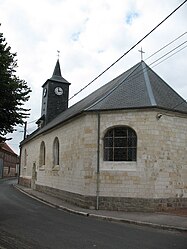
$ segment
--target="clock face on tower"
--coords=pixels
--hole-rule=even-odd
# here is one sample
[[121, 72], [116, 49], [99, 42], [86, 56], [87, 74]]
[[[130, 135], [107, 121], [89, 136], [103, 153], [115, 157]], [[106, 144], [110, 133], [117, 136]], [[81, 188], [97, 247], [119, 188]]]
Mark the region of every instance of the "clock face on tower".
[[56, 87], [54, 90], [55, 94], [59, 96], [63, 94], [63, 89], [60, 87]]

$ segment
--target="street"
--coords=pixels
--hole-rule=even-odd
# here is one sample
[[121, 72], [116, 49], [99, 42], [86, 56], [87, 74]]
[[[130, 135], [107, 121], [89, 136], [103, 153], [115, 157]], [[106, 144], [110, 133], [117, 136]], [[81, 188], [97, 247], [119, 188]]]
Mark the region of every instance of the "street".
[[110, 222], [68, 213], [46, 205], [36, 200], [29, 197], [15, 189], [12, 184], [17, 182], [15, 180], [0, 180], [0, 249], [84, 249], [96, 248], [101, 249], [175, 249], [187, 249], [187, 233], [182, 233], [171, 231], [155, 229], [148, 227], [144, 227], [126, 224]]

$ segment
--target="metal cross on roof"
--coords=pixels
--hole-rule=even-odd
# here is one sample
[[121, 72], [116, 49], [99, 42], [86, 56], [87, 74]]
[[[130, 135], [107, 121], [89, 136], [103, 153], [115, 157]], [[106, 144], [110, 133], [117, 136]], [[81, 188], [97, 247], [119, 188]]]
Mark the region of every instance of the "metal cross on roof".
[[58, 51], [57, 49], [57, 56], [59, 60], [60, 53], [59, 49]]
[[141, 61], [143, 61], [143, 53], [145, 53], [142, 49], [142, 48], [141, 46], [141, 50], [137, 50], [141, 53]]

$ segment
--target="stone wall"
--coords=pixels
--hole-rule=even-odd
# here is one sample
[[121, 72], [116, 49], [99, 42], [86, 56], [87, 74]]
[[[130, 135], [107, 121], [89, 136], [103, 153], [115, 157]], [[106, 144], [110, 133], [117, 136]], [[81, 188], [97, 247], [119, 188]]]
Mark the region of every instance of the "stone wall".
[[[84, 114], [82, 117], [75, 119], [61, 127], [50, 131], [50, 133], [43, 134], [32, 140], [22, 147], [21, 165], [21, 177], [28, 176], [32, 177], [32, 169], [34, 164], [36, 165], [37, 177], [36, 184], [50, 187], [80, 194], [95, 195], [96, 190], [95, 187], [95, 173], [97, 157], [97, 144], [96, 125], [95, 115], [86, 116]], [[56, 137], [58, 137], [60, 145], [59, 144], [60, 152], [59, 165], [54, 167], [53, 162], [53, 142]], [[41, 167], [39, 166], [40, 148], [42, 141], [44, 141], [46, 149], [46, 163]], [[27, 156], [26, 165], [24, 165], [25, 158], [24, 157], [25, 149]]]
[[67, 202], [78, 206], [81, 207], [89, 209], [95, 209], [96, 205], [96, 197], [92, 196], [88, 196], [82, 195], [75, 193], [73, 193], [58, 189], [49, 187], [48, 186], [36, 185], [36, 190], [46, 193], [50, 195], [61, 199]]
[[31, 179], [26, 177], [19, 177], [19, 184], [26, 187], [31, 188]]
[[[116, 196], [120, 197], [149, 198], [166, 198], [187, 197], [187, 117], [178, 114], [161, 111], [162, 115], [158, 120], [158, 110], [152, 111], [127, 111], [111, 113], [103, 113], [101, 116], [101, 132], [100, 149], [101, 153], [100, 158], [100, 195], [105, 196], [112, 197]], [[129, 126], [135, 130], [137, 134], [137, 162], [107, 162], [103, 161], [103, 138], [108, 127], [118, 126], [116, 125], [125, 125]]]

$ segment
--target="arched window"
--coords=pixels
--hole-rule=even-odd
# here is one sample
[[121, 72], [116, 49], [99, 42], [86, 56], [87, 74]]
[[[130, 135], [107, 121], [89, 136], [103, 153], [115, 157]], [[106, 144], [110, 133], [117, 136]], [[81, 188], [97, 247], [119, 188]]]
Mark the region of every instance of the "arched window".
[[25, 148], [24, 153], [24, 167], [28, 166], [27, 165], [27, 150]]
[[39, 163], [40, 167], [44, 165], [45, 165], [45, 158], [46, 154], [45, 156], [46, 152], [45, 149], [45, 144], [43, 140], [40, 146], [40, 159]]
[[57, 137], [54, 139], [53, 148], [53, 162], [54, 166], [57, 165], [59, 165], [59, 139]]
[[129, 127], [123, 126], [119, 126], [121, 127], [116, 127], [109, 129], [106, 133], [104, 137], [104, 160], [107, 161], [136, 161], [137, 147], [137, 136], [135, 131]]

